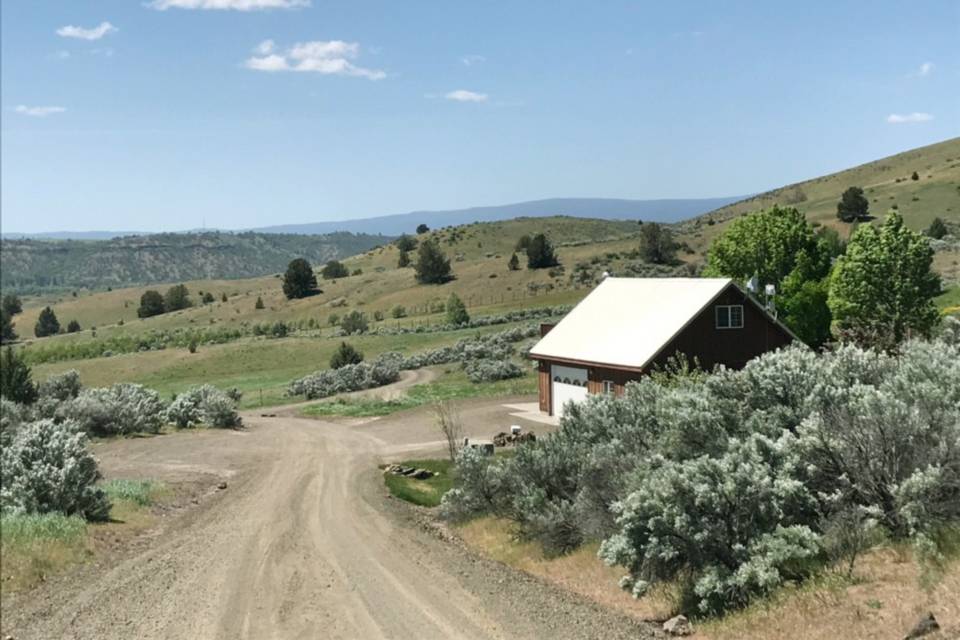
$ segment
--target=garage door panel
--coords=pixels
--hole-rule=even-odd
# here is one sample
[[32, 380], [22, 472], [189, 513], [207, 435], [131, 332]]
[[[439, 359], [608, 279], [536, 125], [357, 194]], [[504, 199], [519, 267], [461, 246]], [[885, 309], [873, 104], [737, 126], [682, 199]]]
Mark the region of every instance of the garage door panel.
[[582, 402], [588, 396], [587, 379], [587, 369], [557, 365], [553, 365], [551, 369], [551, 394], [553, 402], [553, 414], [562, 417], [564, 405], [569, 402]]

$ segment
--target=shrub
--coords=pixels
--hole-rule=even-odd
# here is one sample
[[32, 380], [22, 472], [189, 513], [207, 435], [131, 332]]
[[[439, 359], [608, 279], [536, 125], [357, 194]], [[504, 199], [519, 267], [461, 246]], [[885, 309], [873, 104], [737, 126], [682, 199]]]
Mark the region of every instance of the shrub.
[[170, 287], [164, 297], [164, 308], [166, 312], [175, 311], [191, 307], [193, 304], [189, 296], [189, 290], [185, 285], [181, 284]]
[[79, 372], [75, 368], [62, 373], [49, 376], [46, 380], [39, 385], [38, 392], [41, 399], [50, 399], [59, 402], [64, 402], [77, 397], [82, 389]]
[[96, 484], [101, 476], [95, 459], [87, 447], [87, 439], [76, 424], [69, 421], [58, 424], [51, 420], [42, 420], [22, 426], [10, 446], [3, 449], [0, 470], [0, 510], [4, 513], [22, 514], [61, 512], [66, 515], [79, 514], [90, 520], [104, 520], [109, 516], [110, 502]]
[[157, 290], [148, 290], [140, 297], [140, 305], [137, 311], [138, 317], [143, 318], [151, 317], [162, 314], [165, 310], [163, 297]]
[[258, 296], [256, 301], [255, 304], [255, 310], [261, 310], [265, 308], [265, 305], [263, 301], [261, 296]]
[[381, 358], [373, 363], [348, 364], [337, 369], [319, 371], [294, 381], [288, 387], [288, 395], [302, 395], [309, 399], [324, 398], [338, 393], [354, 391], [380, 386], [396, 381], [399, 376], [399, 363], [394, 359], [385, 359]]
[[476, 360], [467, 360], [464, 364], [464, 369], [470, 381], [475, 383], [488, 382], [519, 377], [523, 376], [524, 372], [522, 368], [517, 364], [508, 360], [478, 359]]
[[375, 310], [373, 316], [375, 321], [379, 322], [384, 320], [384, 312], [381, 310]]
[[346, 277], [350, 274], [347, 267], [337, 260], [329, 260], [321, 271], [321, 276], [325, 279], [334, 279]]
[[67, 333], [75, 333], [81, 331], [81, 326], [77, 320], [74, 319], [69, 321], [66, 329]]
[[165, 416], [166, 420], [181, 428], [187, 428], [202, 424], [218, 428], [237, 428], [243, 423], [236, 410], [236, 406], [241, 394], [236, 390], [225, 392], [211, 385], [193, 386], [183, 393], [178, 395], [166, 410]]
[[28, 406], [16, 403], [5, 398], [0, 398], [0, 448], [8, 446], [13, 440], [15, 435], [24, 424], [31, 421], [32, 412]]
[[362, 312], [355, 310], [346, 314], [340, 321], [340, 326], [347, 335], [365, 333], [369, 327], [368, 321]]
[[397, 319], [401, 318], [406, 317], [407, 313], [406, 308], [402, 305], [395, 305], [391, 310], [391, 317]]
[[110, 387], [85, 389], [76, 398], [61, 405], [57, 411], [58, 415], [75, 422], [84, 431], [90, 434], [99, 436], [122, 435], [141, 432], [150, 433], [158, 432], [163, 423], [165, 408], [160, 396], [156, 392], [138, 384], [126, 383], [117, 383]]
[[363, 361], [363, 354], [351, 345], [345, 342], [341, 342], [339, 346], [332, 356], [330, 362], [330, 369], [337, 369], [350, 364], [357, 364]]

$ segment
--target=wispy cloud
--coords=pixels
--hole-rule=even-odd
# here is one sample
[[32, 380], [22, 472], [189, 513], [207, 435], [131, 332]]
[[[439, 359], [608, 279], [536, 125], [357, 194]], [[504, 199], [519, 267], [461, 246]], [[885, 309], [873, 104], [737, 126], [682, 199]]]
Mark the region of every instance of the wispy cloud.
[[18, 113], [28, 116], [35, 117], [45, 117], [51, 115], [65, 112], [66, 108], [59, 106], [37, 106], [17, 105], [14, 110]]
[[891, 124], [916, 123], [928, 122], [934, 119], [931, 114], [922, 112], [915, 112], [907, 114], [891, 114], [887, 117], [886, 121]]
[[359, 56], [360, 48], [359, 44], [337, 40], [329, 41], [313, 41], [295, 44], [283, 51], [278, 52], [275, 43], [271, 40], [265, 40], [255, 47], [254, 51], [257, 55], [246, 60], [245, 65], [248, 69], [270, 72], [290, 71], [295, 72], [312, 72], [327, 75], [341, 75], [363, 77], [373, 80], [379, 80], [387, 77], [383, 70], [370, 69], [358, 66], [351, 61]]
[[482, 55], [476, 54], [470, 54], [464, 56], [460, 58], [461, 63], [466, 66], [471, 66], [482, 63], [486, 61], [486, 57]]
[[157, 10], [166, 10], [172, 8], [195, 10], [222, 10], [253, 11], [275, 9], [296, 9], [310, 6], [310, 0], [153, 0], [146, 5]]
[[484, 93], [480, 93], [461, 89], [448, 92], [444, 95], [444, 99], [461, 102], [486, 102], [488, 99], [488, 95]]
[[931, 62], [925, 62], [920, 65], [918, 73], [922, 78], [931, 74], [934, 68], [934, 64]]
[[111, 33], [119, 30], [109, 22], [105, 21], [98, 26], [91, 28], [87, 28], [71, 25], [61, 27], [56, 30], [56, 34], [62, 37], [74, 38], [93, 41], [98, 40]]

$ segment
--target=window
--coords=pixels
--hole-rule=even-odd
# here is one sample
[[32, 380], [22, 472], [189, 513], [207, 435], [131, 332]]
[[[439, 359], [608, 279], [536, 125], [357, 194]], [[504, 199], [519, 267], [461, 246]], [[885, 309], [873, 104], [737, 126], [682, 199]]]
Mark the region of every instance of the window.
[[716, 329], [739, 329], [744, 327], [743, 309], [743, 305], [718, 305], [716, 308]]
[[603, 393], [608, 394], [613, 394], [615, 391], [615, 386], [614, 382], [606, 379], [603, 383]]

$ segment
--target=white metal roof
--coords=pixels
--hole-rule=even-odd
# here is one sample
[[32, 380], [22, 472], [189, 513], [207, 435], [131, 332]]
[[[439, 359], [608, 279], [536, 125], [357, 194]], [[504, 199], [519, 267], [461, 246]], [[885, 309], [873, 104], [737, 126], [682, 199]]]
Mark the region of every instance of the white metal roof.
[[532, 357], [606, 364], [630, 368], [642, 368], [690, 321], [725, 289], [732, 281], [727, 278], [618, 278], [608, 277], [580, 302], [545, 336], [529, 351]]

